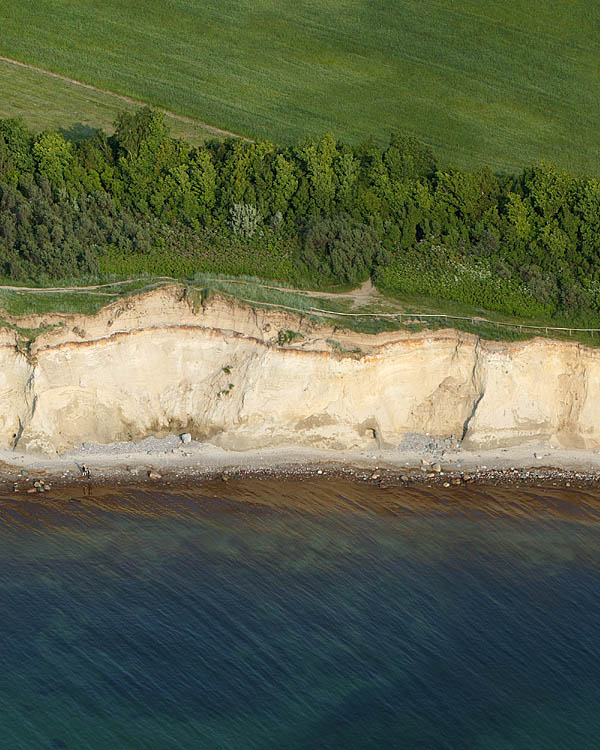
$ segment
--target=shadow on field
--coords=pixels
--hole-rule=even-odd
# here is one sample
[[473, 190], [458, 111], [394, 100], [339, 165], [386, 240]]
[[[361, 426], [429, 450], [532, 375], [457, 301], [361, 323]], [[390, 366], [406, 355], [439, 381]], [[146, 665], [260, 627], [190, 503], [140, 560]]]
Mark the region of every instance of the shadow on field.
[[77, 142], [93, 138], [97, 134], [98, 129], [83, 123], [75, 123], [67, 128], [59, 128], [58, 130], [65, 139], [72, 142]]

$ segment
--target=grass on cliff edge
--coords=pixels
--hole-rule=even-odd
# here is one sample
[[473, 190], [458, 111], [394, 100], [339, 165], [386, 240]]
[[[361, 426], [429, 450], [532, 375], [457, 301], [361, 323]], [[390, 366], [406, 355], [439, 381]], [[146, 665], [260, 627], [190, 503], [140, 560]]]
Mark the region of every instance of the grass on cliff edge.
[[[545, 321], [535, 320], [523, 320], [457, 303], [420, 297], [381, 298], [375, 302], [354, 306], [352, 300], [332, 294], [317, 298], [309, 296], [306, 291], [287, 289], [285, 283], [240, 277], [231, 278], [220, 275], [199, 274], [192, 280], [172, 280], [150, 276], [135, 280], [119, 280], [114, 277], [87, 279], [86, 285], [110, 282], [111, 286], [89, 292], [83, 291], [45, 292], [42, 287], [36, 291], [0, 289], [0, 325], [16, 326], [4, 322], [2, 315], [15, 316], [52, 313], [94, 314], [111, 302], [167, 284], [176, 283], [189, 290], [194, 304], [199, 307], [214, 293], [223, 294], [255, 307], [283, 309], [292, 308], [312, 320], [366, 334], [395, 330], [414, 331], [452, 328], [471, 333], [485, 339], [503, 341], [523, 341], [536, 337], [541, 337], [582, 343], [591, 347], [600, 347], [600, 333], [592, 334], [577, 332], [544, 331]], [[500, 322], [539, 326], [539, 330], [500, 327], [494, 323]], [[443, 315], [461, 315], [473, 319], [444, 321]], [[369, 313], [368, 317], [335, 316], [335, 313]], [[404, 317], [402, 321], [381, 314], [403, 312]], [[434, 318], [420, 317], [419, 313], [440, 315]], [[312, 308], [331, 311], [331, 315], [317, 312]], [[476, 318], [489, 318], [490, 323], [481, 322]], [[25, 338], [29, 339], [36, 334], [28, 331]]]
[[[498, 170], [518, 170], [543, 158], [573, 171], [600, 174], [600, 150], [597, 137], [600, 122], [597, 30], [600, 25], [600, 4], [595, 0], [486, 0], [404, 0], [369, 2], [362, 0], [279, 0], [238, 0], [233, 4], [212, 0], [77, 0], [3, 0], [0, 10], [1, 25], [0, 54], [53, 71], [251, 137], [288, 142], [329, 131], [348, 141], [386, 139], [392, 130], [401, 129], [430, 143], [443, 162], [471, 169], [485, 163]], [[72, 107], [74, 94], [66, 92], [54, 106]], [[36, 114], [32, 101], [31, 117], [43, 118], [41, 101]], [[25, 82], [24, 97], [31, 83]]]

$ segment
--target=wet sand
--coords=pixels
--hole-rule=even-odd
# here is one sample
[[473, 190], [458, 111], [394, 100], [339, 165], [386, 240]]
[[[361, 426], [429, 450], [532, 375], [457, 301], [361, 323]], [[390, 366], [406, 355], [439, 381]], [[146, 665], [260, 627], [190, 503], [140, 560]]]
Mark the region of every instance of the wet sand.
[[216, 513], [264, 516], [268, 512], [317, 515], [338, 514], [369, 514], [394, 517], [452, 517], [475, 520], [501, 518], [569, 520], [594, 524], [600, 522], [600, 488], [512, 487], [479, 484], [445, 487], [420, 484], [383, 486], [347, 477], [332, 476], [315, 478], [241, 478], [204, 480], [192, 485], [169, 486], [127, 485], [117, 486], [84, 485], [68, 488], [55, 488], [40, 494], [0, 493], [0, 522], [4, 527], [67, 530], [82, 526], [101, 526], [103, 522], [118, 516], [137, 518], [192, 518]]

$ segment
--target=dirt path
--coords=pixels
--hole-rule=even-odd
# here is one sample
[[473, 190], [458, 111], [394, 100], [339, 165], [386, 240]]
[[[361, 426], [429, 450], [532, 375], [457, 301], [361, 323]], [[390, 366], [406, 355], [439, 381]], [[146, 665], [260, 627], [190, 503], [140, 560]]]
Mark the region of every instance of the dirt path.
[[[124, 285], [144, 280], [143, 278], [135, 278], [125, 280], [94, 285], [84, 286], [58, 287], [31, 287], [4, 285], [0, 285], [0, 290], [9, 291], [37, 293], [68, 293], [87, 292], [104, 288]], [[158, 277], [150, 283], [154, 283], [162, 281], [177, 281], [169, 277]], [[114, 293], [115, 295], [120, 293]]]
[[329, 298], [334, 297], [340, 299], [350, 299], [359, 304], [371, 302], [373, 296], [379, 294], [373, 286], [370, 278], [358, 288], [349, 292], [325, 292], [305, 290], [300, 290], [283, 287], [268, 286], [267, 288], [276, 289], [280, 291], [287, 291], [317, 298]]
[[[369, 278], [359, 287], [348, 292], [325, 292], [284, 287], [266, 284], [254, 284], [263, 288], [292, 293], [315, 298], [331, 299], [331, 298], [352, 300], [353, 309], [375, 303], [386, 303], [389, 307], [390, 301], [378, 292]], [[226, 283], [231, 283], [248, 284], [244, 280], [228, 279]]]
[[[466, 321], [471, 323], [490, 324], [498, 327], [543, 332], [547, 335], [549, 331], [573, 334], [578, 332], [595, 334], [600, 332], [599, 328], [585, 328], [548, 326], [543, 324], [536, 325], [514, 322], [497, 321], [477, 316], [460, 316], [443, 313], [427, 312], [406, 313], [401, 304], [385, 297], [374, 287], [370, 279], [354, 290], [339, 293], [304, 290], [246, 281], [241, 279], [226, 279], [226, 283], [252, 284], [263, 288], [303, 295], [312, 298], [337, 299], [348, 299], [352, 301], [352, 309], [357, 312], [346, 312], [322, 309], [316, 307], [308, 308], [315, 312], [331, 315], [350, 317], [400, 318], [410, 316], [420, 319], [442, 319], [446, 324], [450, 321]], [[101, 292], [96, 290], [147, 280], [143, 277], [95, 285], [72, 287], [49, 287], [43, 288], [0, 285], [0, 290], [17, 292], [40, 293], [83, 293], [115, 297], [121, 296], [122, 292]], [[258, 304], [303, 313], [307, 312], [305, 308], [297, 308], [278, 303], [253, 300], [240, 297], [241, 300], [251, 304]], [[184, 283], [185, 280], [168, 277], [158, 277], [148, 282], [147, 288], [165, 282]], [[371, 305], [377, 305], [380, 310], [366, 312], [357, 310]], [[143, 291], [139, 287], [136, 292]]]
[[375, 304], [385, 304], [388, 308], [391, 304], [390, 300], [385, 298], [373, 285], [370, 278], [359, 287], [349, 292], [341, 293], [332, 293], [313, 291], [304, 291], [298, 292], [316, 298], [328, 298], [347, 299], [351, 300], [353, 309], [364, 307]]
[[[315, 298], [327, 298], [352, 299], [354, 307], [370, 304], [384, 299], [382, 295], [376, 290], [370, 279], [366, 281], [358, 288], [349, 292], [325, 292], [295, 289], [267, 284], [258, 284], [254, 282], [247, 282], [242, 279], [227, 279], [226, 283], [235, 283], [243, 285], [248, 283], [268, 289], [293, 293]], [[62, 287], [29, 287], [5, 285], [0, 285], [0, 291], [7, 291], [37, 293], [84, 293], [117, 286], [121, 286], [146, 280], [141, 277], [94, 285]], [[161, 282], [180, 282], [183, 280], [172, 277], [158, 277], [151, 280], [148, 284], [153, 284]], [[108, 296], [118, 296], [119, 292], [106, 294]]]
[[[145, 102], [82, 82], [72, 78], [29, 64], [10, 58], [4, 56], [0, 56], [0, 61], [30, 70], [71, 84], [80, 87], [111, 96], [121, 101], [138, 106], [149, 106]], [[253, 139], [248, 139], [230, 131], [213, 126], [158, 106], [153, 106], [153, 108], [171, 118], [185, 123], [199, 126], [208, 131], [219, 135], [236, 138], [240, 138], [251, 143]]]

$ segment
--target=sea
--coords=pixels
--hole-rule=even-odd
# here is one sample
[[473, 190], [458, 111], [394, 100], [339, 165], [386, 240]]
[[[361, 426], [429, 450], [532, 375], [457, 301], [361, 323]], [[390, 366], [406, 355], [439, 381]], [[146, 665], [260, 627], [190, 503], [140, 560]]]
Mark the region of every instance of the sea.
[[217, 481], [177, 488], [79, 488], [37, 495], [0, 495], [0, 748], [8, 750], [306, 750], [368, 750], [372, 748], [512, 750], [597, 750], [600, 746], [600, 491], [548, 487], [381, 487], [335, 478], [317, 480], [279, 479]]

